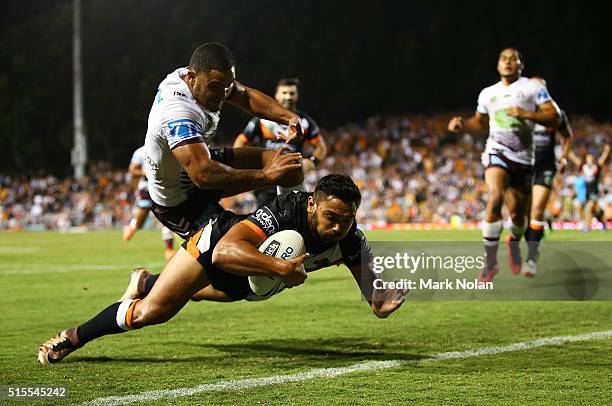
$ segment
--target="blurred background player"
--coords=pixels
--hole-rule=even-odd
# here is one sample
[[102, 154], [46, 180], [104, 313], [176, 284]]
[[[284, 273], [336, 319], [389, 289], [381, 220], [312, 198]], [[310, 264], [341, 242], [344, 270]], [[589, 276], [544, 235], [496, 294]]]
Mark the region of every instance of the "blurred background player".
[[[142, 228], [149, 214], [152, 203], [148, 190], [148, 185], [144, 165], [145, 153], [143, 145], [133, 152], [133, 154], [127, 171], [132, 175], [132, 179], [137, 179], [136, 200], [136, 206], [134, 218], [124, 228], [122, 237], [124, 241], [129, 241], [134, 235], [136, 231]], [[175, 253], [174, 246], [174, 236], [171, 230], [163, 226], [161, 232], [162, 239], [165, 244], [165, 257], [168, 261]]]
[[[537, 260], [539, 252], [539, 244], [544, 234], [546, 207], [550, 198], [557, 170], [555, 152], [556, 134], [560, 134], [562, 140], [559, 172], [563, 171], [571, 146], [573, 134], [566, 114], [553, 102], [558, 112], [560, 119], [557, 126], [547, 127], [540, 124], [535, 124], [533, 135], [533, 142], [535, 150], [534, 176], [532, 190], [532, 196], [529, 225], [525, 233], [525, 238], [528, 243], [528, 258], [521, 268], [523, 275], [530, 277], [534, 276], [537, 270]], [[534, 76], [530, 79], [547, 88], [547, 83], [542, 77]]]
[[[279, 80], [276, 86], [275, 97], [276, 101], [284, 107], [300, 115], [300, 121], [304, 137], [289, 144], [290, 151], [301, 152], [304, 157], [302, 164], [304, 171], [311, 170], [326, 157], [327, 150], [326, 145], [316, 122], [306, 113], [297, 109], [297, 103], [299, 99], [299, 78], [284, 78]], [[287, 126], [268, 120], [254, 117], [246, 126], [242, 133], [237, 136], [233, 144], [233, 148], [248, 146], [259, 146], [269, 149], [274, 150], [288, 145], [278, 136], [287, 132]], [[264, 205], [270, 202], [279, 194], [292, 190], [305, 191], [303, 183], [294, 187], [275, 187], [260, 189], [254, 192], [258, 206]], [[310, 146], [311, 151], [304, 150], [306, 145]]]
[[521, 260], [518, 242], [524, 233], [533, 172], [533, 151], [532, 144], [534, 123], [555, 126], [559, 117], [551, 98], [546, 88], [537, 82], [521, 76], [524, 65], [519, 52], [514, 48], [504, 48], [498, 58], [497, 68], [500, 78], [499, 82], [482, 90], [478, 98], [477, 110], [473, 116], [464, 121], [462, 117], [453, 117], [447, 126], [450, 132], [484, 133], [488, 127], [489, 133], [482, 159], [485, 169], [485, 182], [487, 189], [487, 200], [482, 230], [486, 255], [486, 265], [479, 277], [479, 281], [490, 282], [498, 271], [497, 260], [497, 249], [503, 226], [502, 207], [504, 202], [509, 212], [511, 223], [511, 235], [508, 242], [510, 270], [515, 274], [521, 273]]
[[610, 144], [606, 144], [602, 152], [596, 161], [592, 153], [587, 153], [584, 159], [580, 159], [571, 151], [569, 157], [579, 169], [580, 176], [583, 180], [585, 192], [583, 198], [579, 200], [582, 205], [583, 230], [586, 232], [590, 231], [593, 217], [596, 217], [605, 229], [606, 225], [606, 220], [604, 217], [604, 210], [598, 206], [599, 194], [599, 184], [601, 173], [610, 154]]

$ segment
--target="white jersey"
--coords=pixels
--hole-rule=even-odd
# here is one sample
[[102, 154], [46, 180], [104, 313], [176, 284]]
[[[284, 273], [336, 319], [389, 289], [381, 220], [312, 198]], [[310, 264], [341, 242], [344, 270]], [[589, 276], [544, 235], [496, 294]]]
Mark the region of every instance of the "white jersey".
[[534, 112], [541, 105], [552, 100], [547, 90], [542, 84], [520, 76], [519, 79], [507, 86], [500, 82], [482, 90], [478, 98], [477, 112], [489, 115], [489, 135], [485, 149], [485, 154], [502, 154], [509, 160], [526, 165], [533, 164], [534, 157], [532, 145], [534, 122], [530, 120], [523, 120], [512, 117], [507, 114], [505, 109], [514, 106], [520, 107], [525, 110]]
[[[130, 164], [135, 164], [140, 165], [141, 168], [146, 171], [145, 160], [145, 148], [146, 147], [142, 146], [135, 150], [130, 161]], [[141, 176], [138, 182], [138, 187], [137, 185], [138, 190], [145, 190], [148, 188], [148, 184], [146, 176]]]
[[188, 72], [187, 68], [179, 68], [167, 76], [160, 84], [149, 115], [145, 144], [148, 184], [149, 192], [152, 200], [159, 205], [167, 207], [175, 206], [187, 200], [188, 191], [198, 186], [194, 185], [186, 172], [172, 153], [172, 149], [183, 141], [204, 142], [208, 145], [216, 131], [220, 117], [219, 112], [210, 112], [196, 101], [183, 78]]

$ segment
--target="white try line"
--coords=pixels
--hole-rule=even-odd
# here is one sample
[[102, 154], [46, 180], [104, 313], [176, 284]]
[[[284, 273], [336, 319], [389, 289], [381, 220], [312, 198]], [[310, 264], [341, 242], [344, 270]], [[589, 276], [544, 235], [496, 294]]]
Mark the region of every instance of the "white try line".
[[7, 246], [0, 246], [0, 254], [4, 253], [5, 254], [27, 254], [36, 252], [40, 250], [40, 248], [38, 247], [27, 247]]
[[438, 353], [420, 359], [410, 360], [366, 361], [344, 367], [332, 368], [321, 368], [299, 373], [249, 379], [227, 380], [214, 383], [203, 384], [192, 387], [163, 390], [148, 391], [133, 395], [123, 396], [115, 396], [96, 398], [83, 404], [90, 406], [101, 406], [120, 405], [171, 398], [190, 396], [204, 392], [237, 391], [258, 387], [302, 381], [318, 378], [331, 378], [350, 373], [392, 368], [404, 365], [435, 361], [492, 355], [530, 349], [550, 345], [559, 345], [567, 343], [593, 340], [612, 337], [612, 330], [569, 336], [562, 336], [538, 339], [530, 341], [516, 343], [505, 346], [491, 347], [462, 351]]

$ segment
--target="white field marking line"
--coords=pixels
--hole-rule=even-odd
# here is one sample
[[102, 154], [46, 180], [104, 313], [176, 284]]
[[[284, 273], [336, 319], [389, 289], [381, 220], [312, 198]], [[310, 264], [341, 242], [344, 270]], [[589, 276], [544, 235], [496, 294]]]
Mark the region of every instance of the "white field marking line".
[[102, 264], [64, 264], [42, 265], [40, 267], [28, 268], [21, 268], [18, 266], [7, 269], [0, 268], [0, 275], [40, 274], [57, 273], [83, 271], [96, 271], [123, 270], [130, 271], [136, 267], [145, 267], [149, 269], [158, 269], [164, 266], [165, 262], [154, 262], [156, 263], [142, 264], [110, 264], [106, 265]]
[[148, 391], [133, 395], [102, 397], [83, 403], [88, 406], [108, 406], [159, 400], [165, 398], [173, 398], [191, 396], [203, 392], [238, 391], [262, 386], [275, 385], [308, 380], [316, 378], [331, 378], [350, 373], [392, 368], [410, 364], [415, 364], [427, 361], [436, 361], [492, 355], [530, 349], [550, 345], [561, 345], [567, 343], [601, 339], [612, 337], [612, 330], [569, 336], [563, 336], [544, 338], [502, 346], [434, 354], [421, 359], [415, 360], [366, 361], [344, 367], [315, 369], [299, 373], [247, 379], [229, 380], [183, 388], [162, 390]]
[[0, 253], [11, 254], [18, 254], [31, 253], [36, 252], [40, 250], [40, 247], [18, 247], [4, 246], [0, 246]]

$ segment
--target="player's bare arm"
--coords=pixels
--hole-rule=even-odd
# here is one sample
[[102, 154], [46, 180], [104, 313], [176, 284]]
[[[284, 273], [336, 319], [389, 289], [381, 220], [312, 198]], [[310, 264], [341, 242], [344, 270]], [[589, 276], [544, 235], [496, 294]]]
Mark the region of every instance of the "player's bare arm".
[[275, 184], [279, 179], [289, 171], [301, 168], [301, 154], [295, 153], [283, 154], [282, 150], [277, 151], [271, 159], [267, 161], [263, 169], [236, 169], [213, 160], [208, 149], [205, 144], [201, 143], [189, 143], [176, 147], [171, 151], [186, 171], [192, 181], [200, 188], [222, 190], [226, 192], [230, 191], [234, 194], [240, 193]]
[[513, 106], [505, 110], [508, 115], [516, 118], [525, 120], [526, 119], [530, 120], [542, 125], [550, 127], [556, 127], [559, 119], [559, 114], [554, 104], [550, 101], [548, 101], [539, 106], [538, 110], [534, 112], [533, 111], [529, 111], [517, 106]]
[[582, 159], [577, 156], [574, 152], [570, 150], [567, 156], [568, 159], [573, 162], [576, 167], [579, 168], [581, 167], [583, 162]]
[[449, 121], [448, 128], [449, 131], [454, 133], [465, 132], [472, 134], [480, 134], [485, 133], [488, 129], [488, 115], [476, 111], [474, 115], [470, 117], [466, 120], [459, 116], [454, 117]]
[[362, 274], [363, 270], [361, 265], [357, 265], [350, 268], [351, 274], [358, 285], [362, 293], [367, 300], [371, 307], [373, 314], [380, 318], [386, 318], [392, 313], [400, 307], [405, 300], [409, 289], [373, 289], [374, 283], [376, 276], [372, 273], [365, 275]]
[[304, 170], [313, 170], [318, 162], [320, 162], [326, 157], [327, 153], [327, 147], [323, 138], [320, 135], [310, 142], [314, 146], [314, 150], [310, 158], [304, 158], [302, 162]]
[[603, 166], [606, 162], [610, 154], [610, 150], [611, 150], [610, 144], [606, 144], [603, 151], [598, 160], [598, 164], [599, 166]]
[[372, 311], [378, 318], [387, 318], [392, 313], [399, 308], [406, 299], [407, 289], [375, 289], [372, 295], [371, 305]]
[[560, 165], [558, 171], [562, 172], [566, 165], [570, 153], [573, 140], [573, 133], [570, 123], [566, 122], [556, 131], [561, 137], [560, 143], [561, 147]]
[[128, 169], [129, 173], [133, 176], [138, 177], [146, 176], [145, 172], [141, 164], [133, 162], [132, 161], [129, 165]]
[[265, 234], [257, 232], [242, 221], [234, 225], [217, 244], [212, 255], [212, 263], [228, 272], [240, 275], [257, 276], [282, 276], [289, 287], [298, 285], [303, 283], [307, 276], [302, 263], [310, 254], [305, 254], [292, 260], [286, 260], [265, 255], [256, 248], [265, 240]]
[[289, 143], [295, 139], [303, 136], [301, 127], [299, 122], [300, 118], [297, 114], [283, 107], [273, 98], [253, 88], [251, 88], [236, 81], [234, 90], [228, 98], [228, 102], [256, 116], [277, 122], [288, 126], [288, 132], [286, 142]]

